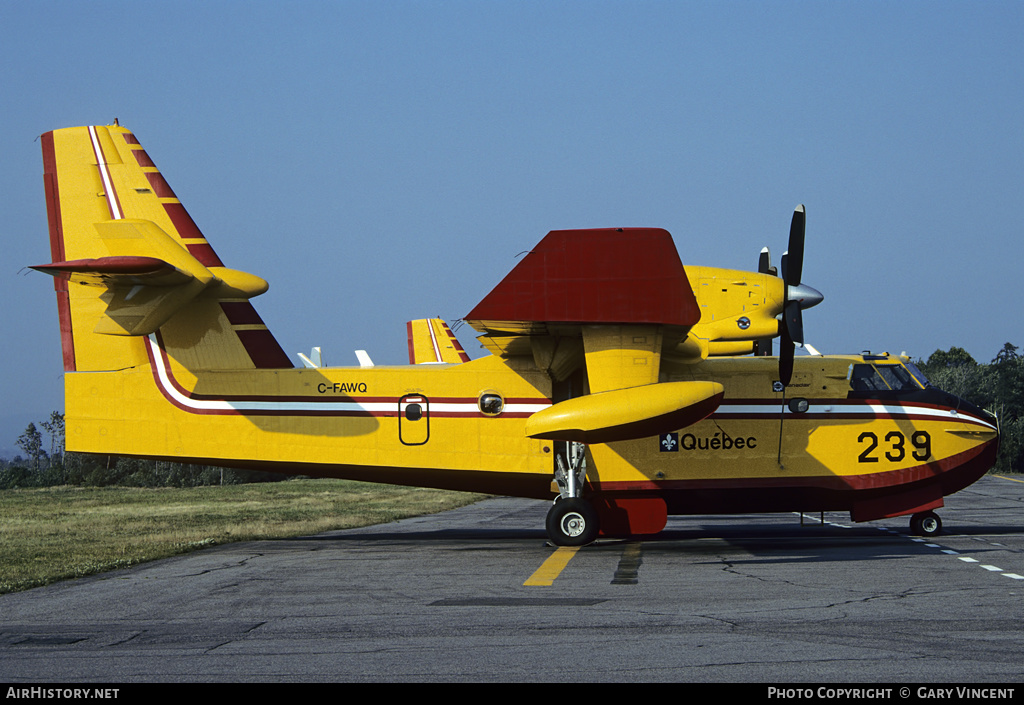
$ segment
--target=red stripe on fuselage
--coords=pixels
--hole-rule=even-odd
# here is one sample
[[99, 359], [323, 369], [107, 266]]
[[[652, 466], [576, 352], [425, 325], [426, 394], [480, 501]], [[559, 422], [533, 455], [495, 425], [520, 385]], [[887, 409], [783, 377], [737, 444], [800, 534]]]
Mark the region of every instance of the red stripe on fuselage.
[[[152, 347], [147, 340], [146, 349], [156, 385], [167, 399], [177, 407], [190, 413], [201, 414], [272, 416], [334, 416], [393, 417], [399, 414], [399, 398], [392, 396], [354, 396], [342, 394], [302, 395], [223, 395], [201, 394], [185, 389], [174, 377], [169, 358], [163, 344], [161, 334], [157, 332], [156, 337], [160, 355], [160, 362], [154, 358]], [[158, 372], [158, 364], [164, 369], [169, 383], [179, 395], [198, 402], [211, 401], [233, 403], [302, 403], [311, 405], [310, 409], [296, 410], [267, 409], [263, 410], [220, 410], [198, 409], [182, 405], [164, 387]], [[497, 417], [486, 416], [477, 410], [471, 411], [437, 411], [430, 409], [430, 416], [437, 418], [526, 418], [534, 412], [506, 412]], [[338, 403], [373, 404], [387, 403], [395, 405], [394, 411], [361, 411], [317, 410], [315, 406]], [[476, 404], [478, 399], [471, 397], [429, 397], [429, 404]], [[507, 398], [505, 404], [550, 404], [550, 398]], [[353, 368], [353, 373], [358, 373], [359, 368]]]
[[[808, 399], [812, 408], [829, 406], [847, 410], [796, 413], [781, 408], [778, 401], [759, 399], [730, 399], [726, 398], [719, 409], [707, 418], [719, 421], [779, 419], [781, 415], [795, 423], [811, 420], [817, 421], [842, 420], [866, 420], [885, 419], [903, 421], [953, 420], [959, 423], [969, 423], [990, 430], [995, 430], [994, 426], [969, 414], [961, 413], [951, 419], [949, 415], [955, 411], [950, 407], [923, 402], [905, 401], [898, 399]], [[730, 409], [742, 406], [751, 407], [761, 407], [765, 411], [734, 411]], [[926, 412], [933, 410], [943, 412], [942, 416]]]
[[973, 461], [988, 452], [994, 453], [994, 439], [967, 451], [942, 459], [912, 467], [883, 472], [857, 475], [825, 475], [786, 477], [747, 477], [718, 479], [706, 478], [690, 480], [601, 482], [588, 479], [595, 492], [617, 492], [628, 491], [687, 492], [707, 490], [755, 489], [810, 489], [837, 491], [867, 491], [903, 486], [922, 481], [934, 481], [945, 474]]

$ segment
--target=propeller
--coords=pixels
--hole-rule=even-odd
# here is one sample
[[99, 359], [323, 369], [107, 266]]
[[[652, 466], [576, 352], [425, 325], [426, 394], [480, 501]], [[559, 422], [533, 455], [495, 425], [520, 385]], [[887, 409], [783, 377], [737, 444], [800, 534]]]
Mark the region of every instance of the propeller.
[[[778, 272], [777, 268], [771, 265], [770, 251], [768, 247], [763, 247], [760, 253], [758, 267], [758, 272], [764, 274], [769, 274], [773, 276], [778, 276]], [[773, 352], [773, 345], [771, 337], [754, 340], [754, 356], [771, 356]]]
[[[788, 250], [783, 255], [781, 261], [781, 275], [786, 286], [783, 312], [780, 329], [779, 373], [782, 384], [787, 387], [791, 383], [796, 344], [803, 345], [804, 341], [802, 310], [816, 305], [823, 300], [823, 295], [815, 289], [801, 283], [802, 274], [806, 221], [806, 214], [803, 204], [795, 208], [791, 224]], [[767, 247], [761, 251], [759, 262], [759, 272], [775, 274], [775, 269], [771, 267]], [[770, 355], [770, 341], [768, 347]]]

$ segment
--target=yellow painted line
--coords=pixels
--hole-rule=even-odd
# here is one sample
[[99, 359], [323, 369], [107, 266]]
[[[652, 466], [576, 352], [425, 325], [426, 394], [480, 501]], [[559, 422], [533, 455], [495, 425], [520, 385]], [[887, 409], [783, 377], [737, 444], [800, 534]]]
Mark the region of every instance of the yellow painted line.
[[1007, 477], [1006, 476], [994, 475], [995, 477], [999, 477], [999, 478], [1017, 482], [1021, 482], [1024, 483], [1024, 480]]
[[554, 553], [550, 555], [531, 577], [524, 584], [524, 586], [550, 586], [559, 575], [578, 550], [581, 547], [568, 547], [564, 546], [558, 548]]

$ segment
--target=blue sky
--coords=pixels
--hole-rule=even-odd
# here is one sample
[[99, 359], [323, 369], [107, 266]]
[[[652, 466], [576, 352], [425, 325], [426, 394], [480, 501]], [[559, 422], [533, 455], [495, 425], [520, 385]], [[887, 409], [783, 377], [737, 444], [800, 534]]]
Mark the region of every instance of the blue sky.
[[[1019, 297], [1024, 197], [1024, 5], [1018, 2], [486, 2], [482, 1], [252, 2], [0, 1], [0, 88], [3, 233], [0, 451], [28, 424], [64, 407], [56, 304], [48, 277], [21, 268], [49, 261], [39, 134], [60, 127], [119, 121], [133, 130], [228, 266], [261, 275], [272, 287], [254, 303], [289, 354], [321, 345], [328, 364], [356, 364], [352, 350], [365, 347], [377, 363], [405, 363], [405, 320], [437, 314], [451, 321], [465, 315], [545, 233], [566, 227], [656, 226], [671, 231], [684, 263], [755, 269], [759, 249], [769, 244], [776, 260], [785, 248], [792, 208], [803, 202], [809, 211], [804, 281], [824, 292], [825, 302], [805, 314], [806, 338], [822, 352], [905, 351], [918, 358], [957, 345], [987, 363], [1007, 341], [1024, 346]], [[480, 354], [467, 327], [459, 334], [471, 356]]]

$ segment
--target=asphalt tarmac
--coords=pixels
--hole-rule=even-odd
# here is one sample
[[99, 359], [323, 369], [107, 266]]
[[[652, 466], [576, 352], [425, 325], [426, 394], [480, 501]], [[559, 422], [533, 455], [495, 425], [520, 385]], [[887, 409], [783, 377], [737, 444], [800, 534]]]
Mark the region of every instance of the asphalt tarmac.
[[543, 529], [546, 502], [501, 498], [433, 516], [291, 540], [233, 544], [97, 576], [0, 597], [0, 683], [382, 681], [853, 683], [1021, 683], [1024, 660], [1024, 481], [990, 476], [945, 501], [943, 536], [927, 541], [910, 537], [906, 518], [853, 525], [845, 515], [784, 515], [671, 517], [664, 533], [645, 541], [603, 540], [574, 552], [547, 546]]

